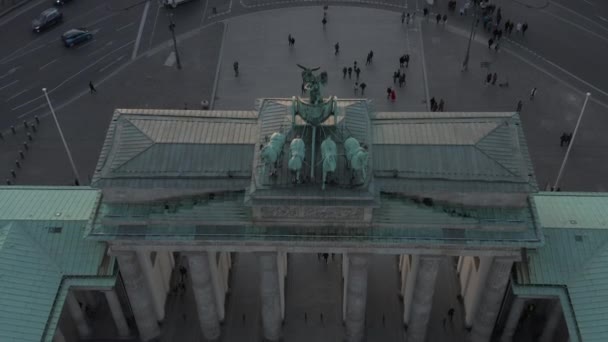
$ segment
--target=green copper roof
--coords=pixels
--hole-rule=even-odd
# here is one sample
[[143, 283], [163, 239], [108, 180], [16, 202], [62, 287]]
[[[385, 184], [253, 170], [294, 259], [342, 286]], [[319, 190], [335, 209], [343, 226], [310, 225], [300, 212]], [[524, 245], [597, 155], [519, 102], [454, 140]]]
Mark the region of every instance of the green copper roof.
[[0, 328], [0, 341], [39, 341], [46, 336], [52, 336], [56, 326], [48, 323], [57, 319], [64, 301], [57, 302], [57, 294], [63, 282], [71, 277], [90, 277], [94, 278], [112, 276], [114, 263], [106, 259], [104, 264], [105, 244], [84, 240], [84, 231], [96, 209], [100, 195], [98, 190], [81, 187], [0, 187], [0, 203], [3, 203], [0, 213]]
[[544, 232], [546, 245], [538, 249], [528, 251], [527, 272], [520, 272], [517, 280], [520, 285], [542, 286], [560, 286], [565, 288], [572, 305], [574, 316], [583, 341], [608, 341], [608, 304], [608, 242], [608, 220], [608, 194], [561, 193], [560, 192], [536, 194], [534, 200], [538, 214], [538, 220]]
[[6, 221], [21, 220], [45, 220], [49, 221], [58, 220], [86, 220], [90, 219], [99, 198], [100, 192], [88, 188], [70, 187], [31, 187], [9, 186], [0, 186], [0, 220]]

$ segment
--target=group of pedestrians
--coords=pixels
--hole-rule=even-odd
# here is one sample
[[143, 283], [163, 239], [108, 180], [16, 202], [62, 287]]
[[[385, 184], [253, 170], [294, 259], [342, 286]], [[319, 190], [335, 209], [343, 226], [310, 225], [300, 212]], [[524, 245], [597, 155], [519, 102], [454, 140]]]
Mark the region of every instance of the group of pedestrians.
[[442, 112], [444, 111], [445, 103], [443, 99], [439, 99], [441, 100], [438, 102], [437, 102], [434, 97], [433, 96], [430, 100], [430, 108], [432, 112]]
[[410, 21], [414, 19], [415, 15], [415, 11], [411, 16], [409, 12], [402, 12], [401, 15], [401, 24], [406, 23], [406, 25], [409, 25]]

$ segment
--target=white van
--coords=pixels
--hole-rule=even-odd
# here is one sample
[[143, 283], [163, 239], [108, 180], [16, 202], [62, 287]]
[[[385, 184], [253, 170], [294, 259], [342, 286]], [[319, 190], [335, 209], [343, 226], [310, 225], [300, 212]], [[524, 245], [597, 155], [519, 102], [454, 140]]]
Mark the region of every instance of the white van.
[[191, 1], [193, 0], [162, 0], [164, 5], [164, 6], [169, 7], [176, 8], [177, 6], [187, 2]]

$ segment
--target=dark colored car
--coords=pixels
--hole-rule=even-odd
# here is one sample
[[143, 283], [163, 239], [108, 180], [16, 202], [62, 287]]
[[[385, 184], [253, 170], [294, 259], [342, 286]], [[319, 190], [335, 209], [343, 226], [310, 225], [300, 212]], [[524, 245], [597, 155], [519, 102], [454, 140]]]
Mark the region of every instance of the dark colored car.
[[63, 21], [63, 15], [58, 9], [54, 8], [49, 8], [41, 13], [37, 18], [32, 21], [32, 29], [36, 32], [40, 32], [50, 27]]
[[62, 40], [66, 47], [71, 47], [80, 43], [91, 40], [93, 37], [92, 33], [85, 29], [72, 29], [65, 32], [62, 36]]
[[65, 4], [66, 3], [71, 2], [71, 0], [54, 0], [55, 5], [57, 5], [61, 6]]

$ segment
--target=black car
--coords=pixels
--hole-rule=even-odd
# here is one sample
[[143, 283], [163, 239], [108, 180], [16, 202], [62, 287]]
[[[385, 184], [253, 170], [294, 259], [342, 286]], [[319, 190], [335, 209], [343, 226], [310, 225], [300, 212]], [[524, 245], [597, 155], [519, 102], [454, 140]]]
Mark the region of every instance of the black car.
[[63, 15], [58, 9], [54, 8], [49, 8], [41, 13], [37, 18], [32, 21], [32, 29], [36, 32], [40, 32], [50, 27], [63, 21]]
[[54, 0], [55, 5], [57, 5], [61, 6], [68, 2], [71, 2], [71, 0]]
[[63, 42], [66, 47], [71, 47], [77, 44], [90, 40], [94, 37], [92, 33], [85, 29], [81, 28], [82, 29], [72, 29], [65, 32], [61, 37]]

